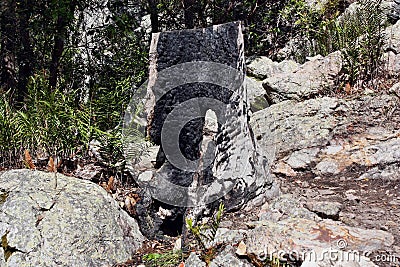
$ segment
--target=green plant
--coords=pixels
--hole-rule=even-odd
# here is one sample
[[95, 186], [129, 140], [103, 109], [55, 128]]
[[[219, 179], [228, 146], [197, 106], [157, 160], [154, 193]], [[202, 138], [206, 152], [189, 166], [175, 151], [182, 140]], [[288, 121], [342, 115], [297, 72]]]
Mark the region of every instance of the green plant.
[[280, 257], [272, 256], [271, 259], [267, 259], [264, 263], [265, 265], [263, 266], [276, 267], [291, 267], [290, 263], [286, 262], [282, 262], [279, 258]]
[[7, 91], [6, 93], [0, 95], [0, 159], [3, 159], [2, 164], [9, 163], [14, 157], [16, 153], [15, 148], [16, 150], [15, 137], [14, 139], [15, 134], [15, 130], [14, 123], [15, 114], [12, 108], [9, 104], [8, 95]]
[[206, 247], [207, 242], [212, 242], [214, 239], [218, 228], [225, 210], [224, 204], [220, 203], [218, 210], [213, 218], [210, 222], [197, 225], [195, 225], [192, 219], [186, 219], [186, 224], [188, 229], [194, 236], [203, 249], [206, 249], [207, 245]]
[[75, 92], [64, 93], [57, 88], [50, 90], [46, 76], [41, 74], [36, 74], [30, 78], [28, 86], [28, 95], [25, 101], [25, 105], [18, 109], [10, 106], [6, 96], [0, 97], [0, 145], [2, 162], [9, 158], [8, 165], [13, 165], [25, 149], [29, 149], [35, 158], [46, 158], [51, 155], [66, 157], [79, 151], [84, 154], [87, 149], [90, 141], [93, 137], [105, 136], [107, 133], [101, 130], [93, 121], [93, 111], [90, 107], [75, 102]]
[[146, 264], [146, 266], [155, 267], [174, 267], [178, 265], [183, 259], [183, 256], [182, 251], [168, 251], [164, 253], [151, 253], [147, 254], [142, 257]]
[[334, 27], [335, 21], [339, 15], [342, 5], [341, 0], [330, 0], [324, 3], [325, 4], [318, 3], [319, 8], [309, 6], [311, 5], [304, 0], [290, 0], [280, 12], [282, 19], [281, 23], [290, 29], [290, 37], [297, 39], [298, 43], [292, 53], [292, 57], [299, 62], [304, 62], [307, 56], [313, 56], [318, 54], [325, 55], [336, 50], [334, 40], [331, 35], [334, 34]]
[[84, 106], [76, 105], [73, 92], [66, 94], [57, 89], [49, 90], [48, 83], [46, 77], [42, 75], [36, 75], [31, 78], [28, 89], [28, 95], [25, 106], [16, 112], [14, 122], [16, 133], [14, 137], [21, 148], [29, 149], [33, 152], [51, 155], [59, 155], [66, 156], [74, 152], [79, 148], [87, 146], [94, 132], [100, 132], [91, 123], [91, 111]]
[[303, 45], [299, 45], [294, 53], [296, 59], [301, 62], [305, 60], [306, 56], [313, 56], [319, 54], [324, 56], [332, 52], [339, 50], [343, 53], [345, 76], [341, 78], [343, 83], [347, 82], [353, 85], [360, 82], [370, 81], [378, 77], [380, 68], [380, 62], [383, 54], [384, 36], [384, 28], [387, 24], [385, 15], [382, 9], [381, 0], [377, 1], [371, 0], [359, 0], [351, 11], [347, 11], [340, 15], [344, 5], [341, 0], [330, 0], [323, 5], [320, 10], [309, 7], [304, 0], [290, 0], [280, 14], [286, 23], [293, 26], [292, 30]]
[[337, 35], [337, 40], [344, 56], [344, 67], [348, 82], [353, 85], [357, 82], [371, 81], [378, 76], [380, 63], [383, 54], [384, 36], [384, 28], [386, 25], [386, 17], [383, 12], [381, 4], [382, 1], [360, 0], [352, 13], [344, 14], [336, 25]]

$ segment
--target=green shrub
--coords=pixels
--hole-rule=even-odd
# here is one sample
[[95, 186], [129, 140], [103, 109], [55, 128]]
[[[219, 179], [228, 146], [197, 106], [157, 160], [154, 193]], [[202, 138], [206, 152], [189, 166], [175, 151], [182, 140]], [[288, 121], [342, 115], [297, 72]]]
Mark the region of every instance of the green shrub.
[[381, 58], [383, 54], [384, 37], [384, 28], [387, 26], [386, 19], [381, 6], [381, 1], [364, 0], [360, 0], [358, 5], [355, 9], [353, 13], [344, 14], [336, 25], [338, 48], [340, 48], [344, 54], [346, 78], [351, 85], [357, 82], [371, 81], [378, 76]]
[[82, 146], [87, 147], [94, 129], [90, 122], [91, 117], [89, 110], [82, 106], [76, 105], [75, 100], [75, 94], [72, 92], [67, 94], [63, 93], [58, 89], [49, 90], [47, 79], [42, 75], [36, 75], [32, 77], [28, 87], [28, 95], [24, 107], [17, 112], [15, 119], [16, 134], [15, 138], [18, 142], [19, 147], [40, 153], [55, 155], [62, 155], [66, 156], [75, 151]]
[[340, 13], [343, 6], [340, 0], [329, 0], [320, 10], [316, 10], [308, 6], [304, 0], [290, 0], [281, 13], [282, 16], [289, 25], [294, 25], [293, 30], [304, 45], [297, 48], [297, 60], [304, 63], [306, 56], [314, 56], [318, 54], [325, 56], [330, 53], [339, 50], [343, 52], [344, 66], [344, 73], [343, 82], [348, 82], [352, 85], [358, 82], [370, 81], [378, 76], [380, 61], [383, 53], [384, 35], [384, 28], [387, 26], [386, 19], [381, 6], [382, 1], [366, 0], [360, 0], [352, 12]]
[[15, 131], [15, 126], [14, 122], [15, 114], [9, 103], [8, 97], [9, 93], [4, 93], [0, 95], [0, 156], [3, 160], [0, 163], [4, 165], [4, 164], [8, 164], [10, 160], [14, 157], [17, 152], [15, 150], [17, 146], [15, 141], [16, 141], [14, 137], [16, 132]]

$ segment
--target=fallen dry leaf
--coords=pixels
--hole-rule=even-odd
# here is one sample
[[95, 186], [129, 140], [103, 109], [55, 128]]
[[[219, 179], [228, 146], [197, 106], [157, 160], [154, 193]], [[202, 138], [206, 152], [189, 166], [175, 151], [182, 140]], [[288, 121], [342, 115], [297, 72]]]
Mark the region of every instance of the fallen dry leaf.
[[47, 171], [48, 170], [50, 172], [57, 172], [57, 169], [54, 163], [53, 157], [50, 157], [48, 163]]
[[126, 208], [129, 213], [133, 215], [137, 213], [136, 212], [135, 206], [136, 204], [140, 199], [138, 195], [139, 194], [130, 193], [130, 194], [126, 196], [125, 201], [124, 203]]
[[36, 167], [33, 162], [32, 159], [31, 154], [30, 156], [29, 150], [25, 150], [24, 156], [24, 160], [25, 164], [30, 168], [28, 169], [36, 169]]
[[350, 83], [346, 83], [345, 86], [344, 91], [345, 89], [345, 91], [348, 96], [351, 92], [351, 87]]
[[114, 176], [110, 176], [110, 177], [107, 184], [106, 191], [110, 193], [114, 190], [115, 181]]

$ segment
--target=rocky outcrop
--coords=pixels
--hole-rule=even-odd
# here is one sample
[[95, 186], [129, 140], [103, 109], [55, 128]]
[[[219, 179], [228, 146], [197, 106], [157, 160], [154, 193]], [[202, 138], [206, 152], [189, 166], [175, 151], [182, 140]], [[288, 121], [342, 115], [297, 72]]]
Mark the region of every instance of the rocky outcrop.
[[266, 90], [269, 100], [271, 104], [280, 102], [286, 100], [294, 100], [298, 101], [316, 96], [322, 94], [334, 85], [335, 78], [338, 76], [342, 68], [342, 60], [340, 52], [334, 52], [325, 57], [315, 57], [302, 65], [299, 68], [292, 72], [286, 72], [278, 74], [264, 80], [263, 85]]
[[385, 31], [385, 44], [384, 48], [385, 52], [382, 58], [383, 62], [386, 62], [386, 68], [390, 75], [398, 75], [400, 72], [400, 19], [397, 23], [389, 27]]
[[280, 62], [276, 62], [265, 56], [261, 56], [254, 59], [250, 61], [250, 62], [247, 66], [247, 74], [252, 77], [263, 80], [264, 79], [274, 76], [278, 74], [295, 72], [299, 67], [301, 65], [292, 60], [284, 60]]
[[267, 221], [261, 221], [259, 226], [249, 232], [245, 243], [247, 253], [250, 258], [257, 258], [262, 260], [262, 257], [267, 257], [271, 255], [278, 257], [278, 251], [285, 251], [287, 258], [292, 253], [300, 258], [298, 260], [303, 261], [302, 255], [306, 255], [306, 253], [312, 250], [327, 250], [331, 249], [344, 250], [363, 252], [376, 251], [382, 249], [386, 249], [393, 245], [394, 239], [392, 235], [380, 230], [365, 230], [354, 228], [329, 220], [318, 222], [305, 219], [295, 218], [290, 218], [276, 223]]
[[[400, 109], [400, 88], [398, 82], [385, 92], [368, 91], [368, 94], [328, 96], [323, 96], [331, 91], [335, 75], [339, 74], [341, 61], [327, 60], [333, 56], [329, 54], [328, 58], [315, 57], [291, 73], [274, 73], [263, 81], [270, 102], [268, 107], [253, 113], [250, 119], [258, 150], [272, 162], [272, 172], [279, 181], [282, 195], [263, 204], [258, 212], [258, 220], [248, 219], [244, 224], [253, 229], [247, 231], [238, 255], [247, 256], [256, 262], [266, 254], [263, 250], [287, 252], [282, 260], [288, 259], [289, 251], [304, 252], [312, 252], [319, 260], [311, 259], [309, 254], [305, 253], [300, 260], [303, 266], [391, 266], [399, 263], [400, 237], [398, 218], [400, 216], [398, 187], [400, 168]], [[390, 56], [389, 65], [390, 75], [398, 75], [398, 27], [398, 23], [386, 29], [386, 56]], [[263, 72], [275, 63], [265, 60], [264, 68], [250, 70], [252, 75]], [[322, 255], [330, 248], [338, 258], [327, 260]], [[355, 260], [350, 260], [352, 251], [357, 251], [362, 254]], [[376, 260], [383, 254], [392, 257], [385, 262]]]
[[[253, 114], [250, 121], [260, 150], [265, 155], [278, 156], [286, 155], [292, 151], [298, 151], [305, 148], [316, 147], [329, 143], [334, 126], [345, 122], [335, 116], [340, 101], [339, 99], [330, 97], [319, 98], [297, 103], [296, 101], [286, 101], [273, 105], [267, 109], [262, 110]], [[312, 160], [315, 150], [313, 151], [303, 152], [309, 154], [302, 159], [307, 162]], [[294, 154], [289, 163], [302, 166], [303, 165], [295, 160], [298, 155]], [[270, 151], [277, 151], [274, 155]], [[345, 116], [343, 120], [347, 121]], [[298, 154], [302, 152], [296, 152]]]
[[382, 1], [382, 6], [384, 13], [388, 16], [389, 20], [394, 21], [396, 21], [400, 19], [400, 1], [398, 0], [384, 0], [386, 1]]
[[128, 260], [141, 245], [144, 239], [135, 220], [122, 210], [106, 191], [100, 187], [88, 181], [73, 178], [58, 174], [27, 170], [16, 170], [3, 173], [0, 177], [0, 235], [2, 240], [0, 250], [0, 266], [104, 266]]
[[250, 107], [250, 112], [254, 112], [267, 108], [269, 105], [267, 99], [267, 97], [266, 92], [262, 85], [262, 82], [258, 80], [251, 77], [246, 76], [245, 80], [245, 84], [248, 98], [248, 102]]

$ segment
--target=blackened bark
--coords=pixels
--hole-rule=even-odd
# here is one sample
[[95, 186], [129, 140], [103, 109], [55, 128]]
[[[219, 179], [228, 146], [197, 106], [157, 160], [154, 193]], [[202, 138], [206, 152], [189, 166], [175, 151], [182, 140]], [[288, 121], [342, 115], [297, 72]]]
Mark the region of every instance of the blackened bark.
[[0, 88], [7, 90], [14, 90], [16, 86], [16, 61], [15, 52], [17, 36], [16, 32], [16, 5], [15, 1], [11, 0], [2, 0], [0, 3], [0, 31], [1, 45], [0, 58], [1, 62], [0, 71]]
[[[153, 34], [150, 49], [149, 79], [145, 107], [147, 115], [147, 134], [152, 143], [160, 145], [160, 151], [156, 159], [158, 169], [151, 171], [152, 177], [142, 182], [139, 177], [139, 186], [143, 188], [144, 196], [136, 207], [139, 225], [143, 234], [151, 238], [165, 232], [163, 226], [174, 225], [176, 230], [180, 225], [183, 235], [183, 248], [185, 244], [185, 235], [187, 230], [184, 225], [185, 219], [189, 218], [196, 222], [198, 217], [205, 211], [209, 211], [218, 206], [218, 201], [223, 201], [227, 210], [237, 210], [256, 197], [272, 196], [276, 191], [275, 182], [268, 172], [267, 159], [257, 153], [253, 134], [249, 124], [248, 101], [243, 81], [245, 73], [244, 44], [241, 22], [234, 22], [202, 29], [175, 31]], [[213, 111], [219, 124], [210, 128]]]
[[66, 37], [67, 39], [68, 27], [73, 19], [75, 9], [77, 5], [76, 1], [70, 1], [68, 5], [66, 5], [66, 9], [60, 8], [59, 13], [56, 24], [56, 31], [54, 37], [54, 44], [52, 53], [52, 57], [50, 65], [50, 70], [49, 85], [52, 90], [56, 87], [58, 78], [60, 62], [64, 49], [65, 43]]
[[18, 50], [19, 66], [19, 70], [18, 91], [16, 97], [17, 102], [22, 103], [25, 97], [28, 93], [27, 87], [29, 78], [33, 73], [33, 68], [35, 59], [30, 36], [29, 31], [29, 20], [31, 16], [32, 8], [31, 1], [27, 0], [23, 0], [19, 2], [20, 6], [20, 9], [18, 13], [19, 21], [19, 26], [20, 40], [22, 47]]
[[153, 33], [159, 32], [159, 24], [158, 17], [157, 4], [157, 0], [148, 0], [148, 1], [150, 16], [152, 30], [152, 34]]
[[183, 0], [184, 14], [185, 27], [188, 29], [193, 29], [194, 27], [194, 20], [196, 8], [196, 0]]

